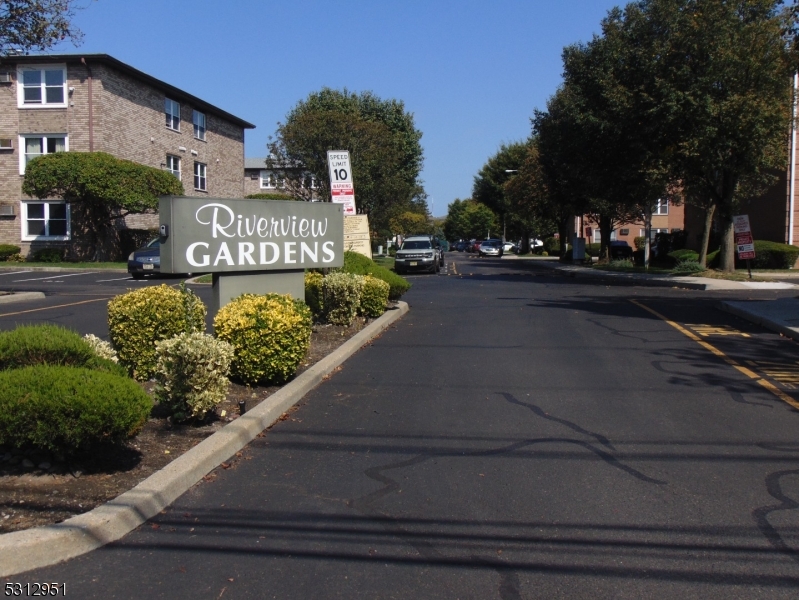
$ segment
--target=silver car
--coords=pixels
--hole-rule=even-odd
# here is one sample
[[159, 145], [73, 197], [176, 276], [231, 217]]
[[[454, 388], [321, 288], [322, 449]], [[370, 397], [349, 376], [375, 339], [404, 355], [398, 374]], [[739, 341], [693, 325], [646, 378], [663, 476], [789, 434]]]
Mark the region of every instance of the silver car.
[[501, 240], [492, 240], [494, 239], [482, 242], [479, 248], [479, 252], [480, 256], [491, 256], [502, 257], [504, 251], [503, 248], [503, 244]]

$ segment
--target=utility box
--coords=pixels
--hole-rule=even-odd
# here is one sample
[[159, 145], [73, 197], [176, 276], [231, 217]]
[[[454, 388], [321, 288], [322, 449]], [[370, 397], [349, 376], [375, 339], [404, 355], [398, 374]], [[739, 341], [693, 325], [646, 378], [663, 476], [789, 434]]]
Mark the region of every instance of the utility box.
[[574, 261], [583, 261], [585, 258], [585, 238], [579, 237], [573, 238], [572, 259]]

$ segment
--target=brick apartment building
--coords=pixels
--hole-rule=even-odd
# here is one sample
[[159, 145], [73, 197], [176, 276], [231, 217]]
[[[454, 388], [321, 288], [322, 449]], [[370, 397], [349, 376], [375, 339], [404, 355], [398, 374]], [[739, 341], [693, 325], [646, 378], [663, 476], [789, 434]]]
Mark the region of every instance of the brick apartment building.
[[[665, 199], [657, 202], [653, 209], [651, 228], [651, 239], [653, 240], [658, 233], [674, 233], [685, 229], [685, 212], [686, 206], [682, 204], [676, 205]], [[645, 222], [641, 221], [619, 225], [611, 234], [611, 240], [617, 240], [626, 241], [630, 247], [635, 248], [634, 238], [645, 236]], [[586, 239], [586, 243], [600, 243], [601, 238], [598, 224], [593, 222], [590, 218], [586, 217], [582, 221], [582, 234]]]
[[[251, 124], [192, 95], [142, 72], [108, 55], [5, 56], [0, 63], [0, 243], [20, 245], [25, 255], [33, 246], [73, 246], [69, 206], [57, 199], [43, 201], [22, 196], [21, 187], [26, 163], [36, 156], [61, 151], [101, 151], [142, 164], [171, 171], [182, 180], [186, 195], [201, 197], [240, 197], [244, 195], [244, 130], [255, 128]], [[123, 227], [140, 228], [157, 226], [157, 215], [129, 215]]]
[[[279, 174], [267, 168], [266, 161], [267, 157], [260, 157], [256, 158], [246, 158], [244, 162], [244, 191], [245, 195], [268, 193], [277, 194], [288, 194], [288, 192], [279, 178]], [[303, 184], [304, 189], [306, 183], [311, 185], [312, 192], [311, 197], [313, 201], [317, 200], [315, 181], [312, 177], [306, 175]]]

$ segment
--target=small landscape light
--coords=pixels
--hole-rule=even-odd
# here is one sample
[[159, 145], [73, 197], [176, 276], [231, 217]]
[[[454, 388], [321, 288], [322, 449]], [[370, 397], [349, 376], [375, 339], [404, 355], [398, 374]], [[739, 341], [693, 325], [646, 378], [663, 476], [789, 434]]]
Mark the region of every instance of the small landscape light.
[[246, 410], [246, 401], [242, 400], [238, 401], [239, 414], [241, 415], [245, 414]]

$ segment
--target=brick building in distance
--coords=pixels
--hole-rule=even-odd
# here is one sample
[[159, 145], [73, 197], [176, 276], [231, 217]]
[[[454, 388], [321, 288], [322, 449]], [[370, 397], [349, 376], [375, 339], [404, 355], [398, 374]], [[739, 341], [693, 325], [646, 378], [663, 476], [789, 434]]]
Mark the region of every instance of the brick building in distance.
[[[61, 246], [69, 252], [75, 242], [71, 231], [69, 206], [59, 199], [41, 200], [24, 197], [21, 190], [26, 163], [34, 157], [58, 151], [86, 152], [101, 151], [148, 166], [168, 170], [181, 179], [187, 196], [208, 197], [242, 197], [244, 193], [244, 130], [255, 128], [252, 124], [105, 54], [4, 57], [0, 63], [0, 243], [18, 245], [26, 255], [32, 247]], [[157, 227], [157, 214], [129, 215], [121, 227], [140, 228]]]

